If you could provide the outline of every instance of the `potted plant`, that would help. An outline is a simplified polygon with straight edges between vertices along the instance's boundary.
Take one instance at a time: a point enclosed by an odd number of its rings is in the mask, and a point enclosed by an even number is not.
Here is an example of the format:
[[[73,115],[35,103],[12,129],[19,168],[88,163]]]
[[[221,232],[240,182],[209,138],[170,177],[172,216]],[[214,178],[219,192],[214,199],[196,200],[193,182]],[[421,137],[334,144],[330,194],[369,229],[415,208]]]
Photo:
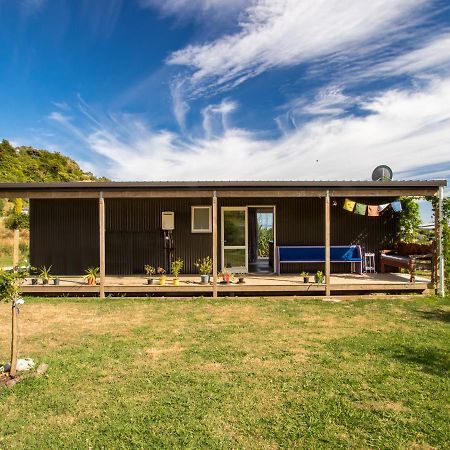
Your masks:
[[[231,272],[224,270],[221,274],[223,282],[228,284],[229,283],[230,283],[232,276]]]
[[[212,262],[211,257],[207,256],[203,258],[198,260],[194,265],[196,266],[199,271],[201,279],[201,284],[207,284],[209,281],[210,274],[212,270]]]
[[[166,273],[165,269],[161,267],[158,267],[156,271],[159,276],[159,285],[164,285],[166,281],[166,277],[165,273]]]
[[[153,284],[153,280],[152,275],[154,275],[156,273],[156,269],[152,266],[148,264],[144,266],[145,273],[146,273],[148,277],[147,280],[147,284],[149,285]]]
[[[85,274],[84,278],[86,281],[88,285],[96,285],[99,272],[99,267],[88,267],[85,271],[86,276]]]
[[[48,269],[45,265],[40,268],[40,269],[39,277],[41,278],[43,285],[48,285],[49,281],[52,277],[50,271],[51,273],[51,267],[53,266],[49,266]]]
[[[54,284],[55,285],[59,285],[60,283],[60,278],[57,276],[55,276],[53,280]]]
[[[308,283],[309,281],[309,273],[304,271],[300,273],[300,277],[302,277],[304,283]]]
[[[178,259],[172,262],[171,267],[171,272],[174,277],[173,282],[174,285],[179,285],[179,281],[178,277],[184,264],[183,260],[182,260],[178,258]]]
[[[31,281],[32,285],[37,285],[38,283],[38,271],[36,267],[30,266],[29,271],[30,275],[32,275]]]
[[[245,282],[245,278],[246,274],[244,273],[239,273],[238,276],[238,283],[240,284],[244,284]]]
[[[319,271],[317,271],[315,275],[315,282],[319,284],[322,284],[324,280],[324,276],[323,272]]]

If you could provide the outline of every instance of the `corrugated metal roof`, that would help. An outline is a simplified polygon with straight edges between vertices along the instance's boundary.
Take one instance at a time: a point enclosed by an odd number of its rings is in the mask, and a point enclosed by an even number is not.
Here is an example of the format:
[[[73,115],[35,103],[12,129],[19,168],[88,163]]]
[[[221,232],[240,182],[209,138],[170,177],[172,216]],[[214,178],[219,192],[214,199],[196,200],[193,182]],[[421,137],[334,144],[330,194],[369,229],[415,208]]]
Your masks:
[[[344,188],[372,188],[383,189],[407,187],[412,188],[419,188],[447,186],[447,180],[410,180],[388,181],[344,181],[339,181],[158,181],[138,182],[134,181],[126,182],[84,182],[16,183],[0,183],[0,191],[16,191],[21,190],[34,191],[46,191],[59,190],[82,191],[121,190],[147,189],[164,190],[217,189],[221,188],[230,189],[241,189],[245,190],[274,188],[283,189],[333,188],[337,189]]]

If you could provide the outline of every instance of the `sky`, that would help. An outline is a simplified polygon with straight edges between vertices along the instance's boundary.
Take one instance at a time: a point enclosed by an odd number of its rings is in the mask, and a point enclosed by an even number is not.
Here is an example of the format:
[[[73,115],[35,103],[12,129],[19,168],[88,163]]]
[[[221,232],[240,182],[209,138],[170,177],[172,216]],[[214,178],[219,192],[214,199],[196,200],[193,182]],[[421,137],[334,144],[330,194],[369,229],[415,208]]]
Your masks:
[[[393,170],[395,179],[450,179],[450,2],[446,0],[44,0],[0,0],[0,136],[16,145],[29,145],[61,152],[77,160],[84,169],[117,180],[368,180],[377,164],[388,164]]]

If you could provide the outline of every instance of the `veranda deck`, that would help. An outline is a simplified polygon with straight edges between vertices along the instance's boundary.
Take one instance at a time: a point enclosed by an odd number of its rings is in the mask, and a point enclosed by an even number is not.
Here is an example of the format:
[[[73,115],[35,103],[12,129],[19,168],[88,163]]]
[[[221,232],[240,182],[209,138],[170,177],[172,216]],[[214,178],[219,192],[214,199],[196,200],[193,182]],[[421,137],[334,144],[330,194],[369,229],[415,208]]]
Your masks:
[[[331,276],[331,293],[335,295],[340,294],[391,293],[424,293],[434,288],[430,280],[424,277],[417,277],[415,283],[409,283],[409,275],[398,273],[389,273],[385,274],[336,274]],[[180,284],[176,287],[172,282],[172,278],[168,277],[165,285],[159,286],[157,278],[153,285],[148,285],[145,275],[137,276],[106,276],[105,291],[106,295],[166,296],[211,296],[213,291],[212,283],[205,285],[200,284],[199,275],[188,275],[180,276]],[[263,275],[247,275],[244,283],[240,284],[235,281],[228,284],[218,283],[218,296],[246,295],[308,295],[321,296],[325,295],[325,284],[306,283],[297,275],[285,275],[265,274]],[[65,276],[60,278],[60,284],[39,285],[32,285],[31,279],[27,279],[22,287],[24,295],[46,295],[95,296],[99,294],[99,285],[88,286],[81,276]]]

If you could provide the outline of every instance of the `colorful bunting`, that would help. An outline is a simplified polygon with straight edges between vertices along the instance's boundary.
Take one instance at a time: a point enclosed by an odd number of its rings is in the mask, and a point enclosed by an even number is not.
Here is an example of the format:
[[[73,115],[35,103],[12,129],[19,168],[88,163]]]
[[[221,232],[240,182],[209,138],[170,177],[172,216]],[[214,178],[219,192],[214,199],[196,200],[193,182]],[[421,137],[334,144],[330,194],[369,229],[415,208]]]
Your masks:
[[[391,206],[395,213],[396,212],[401,212],[402,210],[401,202],[399,201],[395,201],[391,203]]]
[[[353,212],[356,202],[348,199],[345,199],[344,206],[343,208],[348,211]]]
[[[363,204],[357,203],[356,203],[354,211],[355,214],[363,215],[367,214],[366,213],[367,206]]]
[[[392,201],[394,202],[378,205],[367,205],[355,202],[347,198],[345,198],[343,209],[354,213],[360,215],[367,215],[371,217],[375,217],[380,216],[381,212],[385,211],[388,206],[391,206],[392,210],[398,213],[402,211],[401,201]]]

